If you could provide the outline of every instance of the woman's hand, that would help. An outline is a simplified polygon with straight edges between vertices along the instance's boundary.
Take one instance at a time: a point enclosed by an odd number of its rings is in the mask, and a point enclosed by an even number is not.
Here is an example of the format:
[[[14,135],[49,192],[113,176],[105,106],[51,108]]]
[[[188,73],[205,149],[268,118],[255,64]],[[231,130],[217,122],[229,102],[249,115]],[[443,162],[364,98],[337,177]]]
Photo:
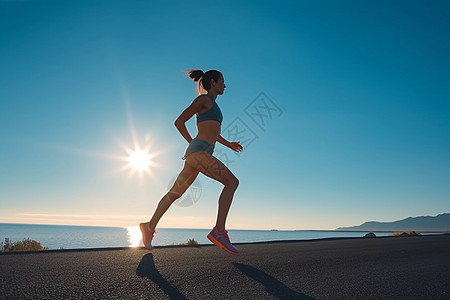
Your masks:
[[[238,140],[238,142],[230,142],[225,139],[221,136],[219,136],[219,137],[217,140],[218,142],[235,151],[236,152],[241,152],[243,149],[243,147]]]
[[[237,142],[230,142],[230,144],[229,148],[235,151],[236,152],[241,152],[243,150],[243,146],[241,145],[239,141]]]

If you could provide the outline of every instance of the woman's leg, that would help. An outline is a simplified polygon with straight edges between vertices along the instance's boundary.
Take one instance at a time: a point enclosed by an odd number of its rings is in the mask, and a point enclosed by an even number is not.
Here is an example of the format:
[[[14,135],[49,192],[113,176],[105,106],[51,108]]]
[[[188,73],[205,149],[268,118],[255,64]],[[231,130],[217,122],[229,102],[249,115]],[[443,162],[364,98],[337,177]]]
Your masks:
[[[238,180],[230,170],[219,160],[213,156],[205,152],[198,152],[190,154],[186,159],[186,164],[190,165],[193,168],[203,173],[203,174],[220,182],[224,185],[223,189],[219,197],[219,204],[216,227],[222,233],[225,229],[225,225],[227,217],[232,201],[235,192],[239,184]]]
[[[167,194],[163,196],[158,205],[157,208],[152,217],[149,224],[150,229],[153,230],[156,228],[157,224],[162,216],[176,199],[180,198],[183,194],[189,187],[193,183],[199,172],[199,171],[189,165],[185,161],[185,164],[182,170],[178,176],[172,187]]]

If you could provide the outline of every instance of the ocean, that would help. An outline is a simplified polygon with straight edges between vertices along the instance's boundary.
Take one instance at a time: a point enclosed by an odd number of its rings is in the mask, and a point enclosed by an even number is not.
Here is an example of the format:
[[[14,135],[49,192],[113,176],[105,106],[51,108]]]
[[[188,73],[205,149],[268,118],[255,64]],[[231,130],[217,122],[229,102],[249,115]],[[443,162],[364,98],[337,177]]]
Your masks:
[[[138,227],[104,227],[82,226],[54,225],[10,224],[0,223],[0,243],[8,238],[12,241],[21,241],[27,238],[40,242],[42,246],[51,250],[58,249],[73,249],[96,248],[121,247],[134,247],[143,246],[141,239],[141,234]],[[256,242],[286,240],[306,240],[327,238],[348,237],[362,237],[368,232],[324,231],[307,230],[289,231],[281,230],[277,231],[273,230],[228,230],[230,240],[234,243]],[[190,239],[194,238],[199,244],[208,244],[212,243],[205,237],[211,229],[191,229],[157,228],[157,232],[152,245],[157,246],[176,245],[181,243],[185,243]],[[378,236],[388,236],[393,233],[381,232],[374,232]]]

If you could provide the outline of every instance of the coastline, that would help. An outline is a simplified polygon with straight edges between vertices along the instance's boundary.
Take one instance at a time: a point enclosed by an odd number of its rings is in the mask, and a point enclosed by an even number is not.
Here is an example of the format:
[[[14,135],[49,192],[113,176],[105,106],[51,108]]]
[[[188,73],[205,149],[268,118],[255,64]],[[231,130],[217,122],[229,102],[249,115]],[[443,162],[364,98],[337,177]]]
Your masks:
[[[107,227],[62,225],[0,224],[0,243],[7,238],[13,242],[21,241],[28,238],[38,242],[43,246],[51,250],[67,249],[118,248],[142,246],[141,237],[141,232],[137,226],[125,228],[123,227]],[[345,238],[364,237],[369,231],[306,230],[248,230],[230,229],[229,232],[231,240],[235,243],[249,243],[293,240],[297,241],[308,240],[314,240],[326,238]],[[208,244],[211,242],[205,237],[210,229],[166,228],[160,228],[154,240],[153,246],[171,246],[185,243],[190,239],[194,239],[200,244]],[[386,231],[382,232],[374,231],[376,237],[392,236],[396,231]],[[434,235],[443,233],[431,232],[421,232],[422,235]]]
[[[366,237],[362,236],[358,237],[335,237],[299,240],[274,240],[268,241],[246,242],[240,242],[234,243],[232,244],[238,246],[247,245],[261,245],[278,243],[282,244],[297,243],[306,243],[326,241],[353,240],[364,239],[362,240],[373,239],[400,239],[411,238],[414,236],[394,236],[390,235],[388,236]],[[0,252],[0,255],[12,255],[17,254],[22,255],[29,254],[52,253],[84,252],[113,251],[117,251],[140,250],[147,251],[145,247],[141,246],[135,247],[130,246],[126,247],[107,247],[85,248],[63,249],[51,249],[32,251],[22,251]],[[212,247],[217,247],[213,244],[209,243],[208,244],[186,245],[173,244],[169,245],[154,246],[154,250],[177,248],[187,248]],[[441,236],[450,235],[450,233],[438,233],[431,235],[422,235],[425,236]],[[420,234],[415,237],[422,237]],[[359,230],[354,232],[360,232]],[[389,230],[387,233],[391,233]],[[363,233],[367,231],[362,231]]]

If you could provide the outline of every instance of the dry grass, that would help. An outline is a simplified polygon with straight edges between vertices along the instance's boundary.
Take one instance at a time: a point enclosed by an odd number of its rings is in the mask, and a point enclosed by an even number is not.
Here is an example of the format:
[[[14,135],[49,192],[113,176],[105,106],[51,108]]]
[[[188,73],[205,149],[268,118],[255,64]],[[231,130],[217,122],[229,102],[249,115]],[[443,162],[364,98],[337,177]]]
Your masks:
[[[21,241],[12,242],[9,238],[5,238],[5,242],[1,243],[0,251],[3,252],[24,251],[33,251],[48,250],[48,248],[47,247],[43,247],[40,243],[34,240],[32,240],[28,238]]]
[[[191,239],[189,239],[187,243],[178,244],[181,246],[192,246],[200,244],[193,238]]]
[[[420,232],[412,231],[408,232],[399,232],[393,233],[393,236],[399,237],[404,236],[417,236],[421,235]]]

